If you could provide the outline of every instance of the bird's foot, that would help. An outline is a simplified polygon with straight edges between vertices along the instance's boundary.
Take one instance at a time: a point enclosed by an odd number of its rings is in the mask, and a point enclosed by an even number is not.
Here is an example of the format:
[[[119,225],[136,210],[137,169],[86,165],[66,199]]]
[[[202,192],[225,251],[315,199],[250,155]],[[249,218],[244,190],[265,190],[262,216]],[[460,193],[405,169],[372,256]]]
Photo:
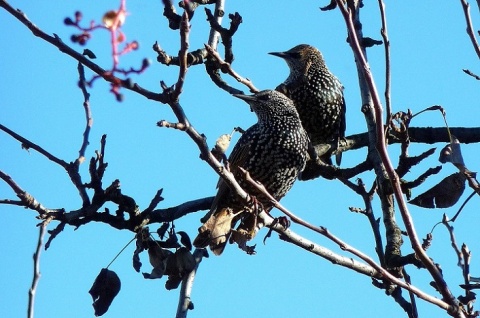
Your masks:
[[[255,249],[256,245],[256,244],[252,246],[247,245],[247,241],[251,240],[252,238],[251,233],[248,231],[244,229],[239,229],[237,230],[232,230],[232,234],[230,239],[230,243],[237,243],[238,247],[249,255],[255,255],[256,253]]]
[[[291,222],[287,217],[283,216],[282,216],[280,217],[275,218],[272,224],[272,226],[276,224],[280,224],[281,225],[286,229],[290,228]]]
[[[290,227],[291,223],[289,219],[287,217],[284,216],[275,218],[274,219],[269,227],[269,230],[265,237],[264,236],[263,243],[265,244],[267,238],[270,238],[273,231],[273,227],[278,224],[282,225],[285,228],[283,229],[287,229]]]

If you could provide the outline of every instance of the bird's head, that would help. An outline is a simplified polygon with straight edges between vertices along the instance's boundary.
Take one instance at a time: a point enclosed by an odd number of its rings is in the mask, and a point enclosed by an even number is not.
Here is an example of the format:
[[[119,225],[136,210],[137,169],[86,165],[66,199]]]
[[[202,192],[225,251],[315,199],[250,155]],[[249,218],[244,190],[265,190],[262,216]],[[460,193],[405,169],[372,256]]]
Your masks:
[[[283,94],[277,91],[271,90],[265,90],[257,93],[253,95],[233,94],[236,97],[243,100],[249,104],[251,108],[257,115],[260,121],[264,119],[268,120],[275,117],[290,116],[297,117],[298,119],[298,114],[295,107],[293,102],[287,97]]]
[[[290,69],[291,73],[302,74],[306,74],[309,68],[313,65],[318,65],[320,66],[324,64],[323,57],[320,51],[316,48],[310,45],[305,44],[301,44],[294,47],[287,51],[283,52],[270,52],[269,54],[283,58],[287,63]]]

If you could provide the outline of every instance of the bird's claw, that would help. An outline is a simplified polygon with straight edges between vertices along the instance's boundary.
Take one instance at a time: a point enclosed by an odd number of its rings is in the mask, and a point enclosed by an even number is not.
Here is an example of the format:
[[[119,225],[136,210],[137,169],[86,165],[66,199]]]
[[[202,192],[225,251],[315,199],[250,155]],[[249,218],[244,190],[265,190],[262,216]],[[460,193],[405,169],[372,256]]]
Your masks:
[[[276,226],[274,225],[279,224],[281,225],[286,229],[290,228],[291,222],[287,217],[283,216],[273,219],[272,226]]]

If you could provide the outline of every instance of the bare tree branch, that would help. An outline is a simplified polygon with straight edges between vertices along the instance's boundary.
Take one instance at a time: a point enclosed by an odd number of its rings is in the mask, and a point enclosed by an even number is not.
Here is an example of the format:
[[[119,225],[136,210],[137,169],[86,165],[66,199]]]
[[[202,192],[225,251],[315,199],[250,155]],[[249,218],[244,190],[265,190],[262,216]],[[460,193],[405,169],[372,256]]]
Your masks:
[[[89,101],[90,95],[87,90],[85,84],[86,82],[84,69],[83,64],[79,63],[78,64],[79,82],[79,86],[83,94],[84,98],[83,106],[85,111],[86,122],[86,126],[83,135],[83,142],[79,151],[79,156],[77,160],[81,165],[85,159],[85,153],[86,149],[89,144],[89,135],[91,128],[93,124],[93,120]]]
[[[239,82],[243,84],[248,87],[251,93],[256,93],[260,91],[253,85],[253,84],[249,79],[241,77],[238,73],[235,72],[231,66],[231,64],[224,61],[220,56],[217,51],[213,50],[213,48],[206,44],[205,47],[210,56],[216,60],[219,64],[219,68],[223,73],[227,73],[237,80]],[[230,93],[235,94],[233,93],[238,93],[239,91],[232,88],[227,90]]]
[[[382,107],[375,84],[364,55],[359,43],[353,22],[351,8],[347,8],[342,1],[337,0],[337,4],[345,20],[349,34],[350,43],[356,57],[357,62],[363,66],[363,74],[365,78],[373,101],[375,116],[377,120],[376,127],[377,142],[376,147],[379,153],[393,188],[395,198],[399,207],[410,240],[415,253],[425,265],[435,281],[443,297],[448,304],[448,307],[443,307],[451,315],[455,317],[464,317],[458,302],[449,289],[442,275],[422,248],[415,230],[412,219],[407,207],[401,191],[400,181],[395,172],[390,160],[385,145],[385,139],[382,121]]]
[[[277,200],[266,191],[265,187],[251,178],[247,171],[240,168],[245,175],[246,182],[248,182],[269,199],[273,206],[281,211],[286,215],[294,222],[326,237],[338,245],[343,250],[351,253],[364,261],[379,273],[380,277],[400,286],[401,287],[414,293],[420,298],[438,306],[443,309],[447,310],[449,308],[449,304],[425,293],[412,285],[406,283],[392,275],[391,273],[383,268],[367,255],[354,248],[331,233],[325,227],[319,226],[321,227],[314,226],[300,218],[281,205]],[[272,217],[263,211],[259,216],[264,220],[265,226],[272,227],[274,230],[283,234],[287,231],[283,226],[274,221]],[[361,267],[345,266],[364,274],[366,273],[360,271]],[[373,272],[369,275],[373,276]]]
[[[193,283],[200,263],[205,255],[206,251],[203,249],[197,249],[192,253],[195,259],[196,265],[194,270],[182,280],[180,295],[177,311],[176,318],[186,318],[188,310],[193,310],[193,303],[191,299],[191,294],[193,287]]]
[[[40,277],[40,256],[41,250],[43,243],[43,239],[47,225],[51,221],[48,219],[42,222],[39,226],[39,235],[36,250],[33,256],[34,263],[33,278],[31,287],[29,290],[28,314],[28,318],[34,318],[34,306],[36,293],[38,284]]]
[[[392,112],[391,101],[391,83],[390,50],[390,41],[388,35],[387,24],[386,17],[385,4],[383,0],[378,0],[380,11],[382,24],[381,33],[383,40],[385,51],[385,96],[386,112],[386,116],[391,116]],[[388,122],[388,117],[386,121]]]
[[[480,60],[480,47],[478,41],[477,41],[473,26],[470,14],[470,4],[465,0],[460,0],[463,9],[466,22],[467,26],[467,34],[468,34],[473,46],[476,53]]]
[[[223,18],[225,14],[225,0],[216,0],[215,2],[214,17],[215,22],[219,25],[221,25]],[[218,31],[211,27],[208,41],[208,45],[214,50],[217,50],[220,35]]]

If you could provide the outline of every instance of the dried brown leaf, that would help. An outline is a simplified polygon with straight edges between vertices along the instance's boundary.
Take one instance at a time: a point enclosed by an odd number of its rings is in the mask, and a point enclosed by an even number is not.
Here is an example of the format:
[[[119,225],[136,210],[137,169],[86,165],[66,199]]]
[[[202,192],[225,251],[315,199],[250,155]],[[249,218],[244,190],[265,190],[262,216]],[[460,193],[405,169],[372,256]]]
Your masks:
[[[439,183],[424,193],[409,201],[409,203],[422,207],[427,208],[447,208],[452,206],[458,201],[460,197],[463,193],[465,189],[465,182],[466,178],[463,174],[458,172],[451,175],[445,178]]]
[[[456,137],[452,136],[452,142],[450,143],[442,149],[440,153],[439,160],[442,163],[450,162],[460,169],[464,169],[466,167],[465,166],[462,154],[459,140]]]
[[[89,292],[91,294],[93,301],[93,305],[95,312],[95,316],[101,316],[108,311],[108,309],[116,295],[117,295],[121,288],[121,283],[118,275],[114,272],[105,268],[104,267],[96,278]]]
[[[161,278],[165,274],[167,258],[173,253],[170,251],[162,248],[155,242],[152,241],[148,250],[150,264],[154,267],[153,268],[150,274],[146,273],[143,273],[144,277],[150,279]]]

